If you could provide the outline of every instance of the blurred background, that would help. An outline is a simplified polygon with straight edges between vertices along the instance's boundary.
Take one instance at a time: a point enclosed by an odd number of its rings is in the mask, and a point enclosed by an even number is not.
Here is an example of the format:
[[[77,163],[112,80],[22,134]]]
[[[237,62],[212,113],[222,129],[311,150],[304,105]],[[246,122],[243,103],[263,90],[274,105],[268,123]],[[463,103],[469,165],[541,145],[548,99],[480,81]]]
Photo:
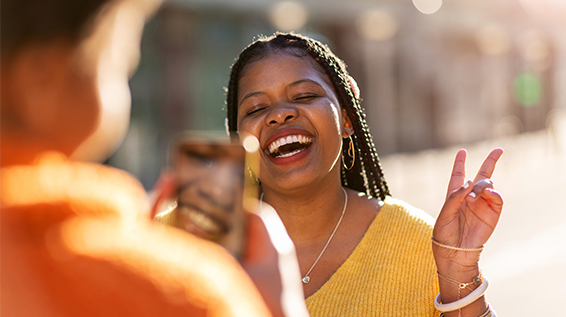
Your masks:
[[[566,20],[566,1],[560,0],[338,0],[277,1],[273,0],[169,0],[147,25],[142,43],[142,57],[138,70],[131,80],[132,100],[132,124],[125,142],[107,163],[134,173],[149,190],[165,164],[168,142],[175,133],[186,129],[207,130],[224,130],[224,102],[230,67],[241,50],[260,34],[269,35],[276,31],[293,31],[314,37],[329,45],[348,65],[350,73],[358,82],[371,129],[392,194],[436,216],[443,202],[454,153],[463,146],[469,150],[468,172],[470,180],[492,147],[502,147],[506,150],[494,177],[496,187],[505,194],[506,205],[502,219],[482,258],[483,272],[492,279],[488,298],[501,316],[566,315],[560,304],[566,282],[566,208],[560,199],[566,190]]]

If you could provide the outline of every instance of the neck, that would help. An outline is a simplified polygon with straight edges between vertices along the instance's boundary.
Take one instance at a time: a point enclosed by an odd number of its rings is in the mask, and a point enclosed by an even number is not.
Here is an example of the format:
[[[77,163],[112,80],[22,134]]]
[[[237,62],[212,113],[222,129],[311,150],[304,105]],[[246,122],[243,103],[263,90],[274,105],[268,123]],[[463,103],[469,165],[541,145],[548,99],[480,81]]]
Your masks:
[[[314,188],[297,190],[292,193],[282,193],[274,191],[268,188],[263,188],[264,195],[263,200],[273,206],[281,218],[291,238],[297,247],[304,245],[315,243],[328,239],[328,235],[335,227],[339,218],[343,211],[345,202],[343,190],[340,182],[334,182],[321,186],[312,186]]]

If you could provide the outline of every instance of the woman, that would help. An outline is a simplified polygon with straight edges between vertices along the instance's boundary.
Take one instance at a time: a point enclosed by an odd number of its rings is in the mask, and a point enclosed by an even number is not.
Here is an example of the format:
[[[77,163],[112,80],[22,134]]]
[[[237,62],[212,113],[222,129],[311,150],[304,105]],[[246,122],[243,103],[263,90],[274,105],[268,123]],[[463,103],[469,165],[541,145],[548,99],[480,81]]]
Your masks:
[[[227,97],[228,128],[232,136],[250,133],[259,139],[262,151],[259,169],[251,171],[261,180],[262,199],[277,210],[296,246],[307,305],[311,316],[437,316],[442,310],[445,316],[494,316],[483,294],[488,283],[480,273],[478,261],[482,247],[492,233],[499,219],[503,201],[489,179],[502,152],[500,148],[491,152],[472,183],[464,179],[466,151],[458,151],[449,185],[447,200],[434,226],[431,218],[424,213],[400,201],[391,198],[361,106],[357,86],[346,70],[345,64],[324,45],[303,35],[279,34],[259,39],[243,50],[232,68]]]

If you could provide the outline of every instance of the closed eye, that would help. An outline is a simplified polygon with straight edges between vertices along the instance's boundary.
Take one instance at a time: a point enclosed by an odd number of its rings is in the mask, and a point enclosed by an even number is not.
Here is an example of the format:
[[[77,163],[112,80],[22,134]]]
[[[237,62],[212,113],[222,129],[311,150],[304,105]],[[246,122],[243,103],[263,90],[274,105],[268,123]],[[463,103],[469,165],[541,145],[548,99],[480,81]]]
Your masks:
[[[257,113],[265,109],[267,107],[263,106],[259,106],[261,107],[256,107],[250,110],[245,114],[247,115],[252,115]]]
[[[294,98],[294,101],[304,102],[312,100],[314,98],[318,97],[317,95],[313,94],[302,94],[304,95],[300,95]]]

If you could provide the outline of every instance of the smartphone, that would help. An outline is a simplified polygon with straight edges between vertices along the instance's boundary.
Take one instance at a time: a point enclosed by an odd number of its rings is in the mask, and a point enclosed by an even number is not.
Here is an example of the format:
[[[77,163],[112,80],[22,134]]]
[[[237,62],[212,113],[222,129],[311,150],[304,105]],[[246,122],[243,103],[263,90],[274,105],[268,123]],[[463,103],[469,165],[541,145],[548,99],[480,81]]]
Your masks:
[[[245,190],[246,152],[241,144],[231,140],[226,136],[220,136],[214,133],[200,133],[193,132],[182,134],[173,141],[170,151],[170,165],[175,176],[177,187],[175,191],[175,205],[169,212],[169,224],[178,228],[205,239],[213,241],[223,246],[237,258],[240,259],[244,250],[246,219],[246,214],[243,207]]]

